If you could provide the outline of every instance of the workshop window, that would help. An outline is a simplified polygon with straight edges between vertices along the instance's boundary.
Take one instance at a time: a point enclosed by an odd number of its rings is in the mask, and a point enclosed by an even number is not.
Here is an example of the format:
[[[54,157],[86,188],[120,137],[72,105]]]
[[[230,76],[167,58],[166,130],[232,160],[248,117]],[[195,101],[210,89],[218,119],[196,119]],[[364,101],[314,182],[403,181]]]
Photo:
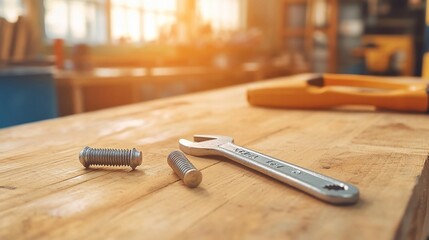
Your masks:
[[[197,5],[197,11],[203,22],[210,23],[214,33],[223,34],[221,33],[228,32],[238,30],[242,28],[244,16],[245,0],[198,0]]]
[[[115,43],[120,42],[133,43],[156,40],[159,36],[162,28],[171,25],[176,22],[177,4],[177,0],[72,0],[44,0],[45,14],[45,30],[47,39],[63,38],[69,43],[88,42],[94,44],[107,43],[109,38]],[[112,36],[108,36],[108,27]],[[107,16],[111,17],[109,24]],[[106,6],[111,6],[108,10]]]
[[[15,22],[20,14],[21,16],[23,12],[23,9],[22,0],[0,0],[0,17],[2,17],[11,22]]]
[[[44,0],[45,14],[45,34],[48,39],[62,38],[63,39],[70,43],[75,43],[86,42],[94,44],[101,43],[105,43],[107,39],[106,37],[105,0]]]
[[[112,0],[112,7],[111,11],[112,17],[112,40],[115,42],[119,41],[130,42],[143,42],[156,40],[158,39],[163,28],[168,28],[176,22],[178,0],[130,0]]]
[[[184,3],[179,0],[44,0],[44,23],[46,39],[50,41],[56,38],[61,38],[65,40],[67,44],[75,44],[84,42],[89,44],[124,43],[139,43],[159,40],[164,34],[172,31],[178,22],[178,11],[182,6],[178,5]],[[214,34],[220,34],[233,31],[238,30],[242,27],[245,0],[196,0],[196,12],[199,21],[210,24]],[[13,0],[0,0],[0,2],[7,2]]]

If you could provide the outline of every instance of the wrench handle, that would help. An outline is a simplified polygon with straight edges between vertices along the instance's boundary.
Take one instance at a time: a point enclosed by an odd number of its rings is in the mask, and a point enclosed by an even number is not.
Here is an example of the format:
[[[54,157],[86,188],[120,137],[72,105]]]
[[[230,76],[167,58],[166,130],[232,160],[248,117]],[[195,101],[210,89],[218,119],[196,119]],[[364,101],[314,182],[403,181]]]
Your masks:
[[[231,142],[218,146],[223,156],[228,158],[238,163],[260,172],[303,191],[313,196],[330,203],[337,204],[351,204],[357,202],[359,198],[359,190],[354,186],[295,165],[263,154],[243,147],[237,146]]]

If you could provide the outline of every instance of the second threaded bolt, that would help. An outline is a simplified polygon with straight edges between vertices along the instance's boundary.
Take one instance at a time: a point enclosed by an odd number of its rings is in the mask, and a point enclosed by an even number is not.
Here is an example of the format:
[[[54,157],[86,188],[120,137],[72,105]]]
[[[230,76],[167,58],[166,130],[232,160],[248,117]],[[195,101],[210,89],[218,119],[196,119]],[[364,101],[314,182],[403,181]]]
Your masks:
[[[92,148],[87,146],[79,153],[79,159],[83,166],[87,168],[91,165],[119,166],[130,166],[133,170],[142,163],[142,151],[137,151],[134,147],[132,150],[122,149],[110,149]]]
[[[186,186],[193,188],[198,186],[201,183],[202,179],[202,175],[200,171],[196,169],[194,165],[190,162],[182,152],[178,151],[172,151],[168,156],[167,161],[169,165],[174,171],[182,180]]]

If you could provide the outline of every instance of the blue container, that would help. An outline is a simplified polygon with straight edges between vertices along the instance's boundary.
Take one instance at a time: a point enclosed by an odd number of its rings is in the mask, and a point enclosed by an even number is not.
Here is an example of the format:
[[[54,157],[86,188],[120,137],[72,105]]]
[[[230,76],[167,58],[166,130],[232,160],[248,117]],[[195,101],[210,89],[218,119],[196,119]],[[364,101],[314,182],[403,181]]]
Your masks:
[[[15,67],[11,68],[0,69],[0,128],[2,128],[19,124],[42,120],[56,117],[58,116],[57,105],[56,90],[52,72],[50,68],[42,67]]]

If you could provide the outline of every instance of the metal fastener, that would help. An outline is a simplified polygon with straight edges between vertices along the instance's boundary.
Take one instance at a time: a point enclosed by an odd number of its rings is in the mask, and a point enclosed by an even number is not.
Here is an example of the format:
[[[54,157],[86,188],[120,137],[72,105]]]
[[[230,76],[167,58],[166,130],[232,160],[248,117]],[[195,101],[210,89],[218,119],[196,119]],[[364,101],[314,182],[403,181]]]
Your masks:
[[[142,151],[137,151],[134,147],[132,150],[122,149],[110,149],[92,148],[87,146],[79,153],[79,159],[83,166],[87,168],[92,165],[117,166],[130,166],[133,170],[142,163]]]
[[[180,178],[181,178],[185,185],[191,188],[197,187],[201,182],[202,180],[202,175],[200,171],[196,169],[194,165],[190,162],[182,152],[178,151],[172,151],[168,156],[167,161],[169,165]]]

